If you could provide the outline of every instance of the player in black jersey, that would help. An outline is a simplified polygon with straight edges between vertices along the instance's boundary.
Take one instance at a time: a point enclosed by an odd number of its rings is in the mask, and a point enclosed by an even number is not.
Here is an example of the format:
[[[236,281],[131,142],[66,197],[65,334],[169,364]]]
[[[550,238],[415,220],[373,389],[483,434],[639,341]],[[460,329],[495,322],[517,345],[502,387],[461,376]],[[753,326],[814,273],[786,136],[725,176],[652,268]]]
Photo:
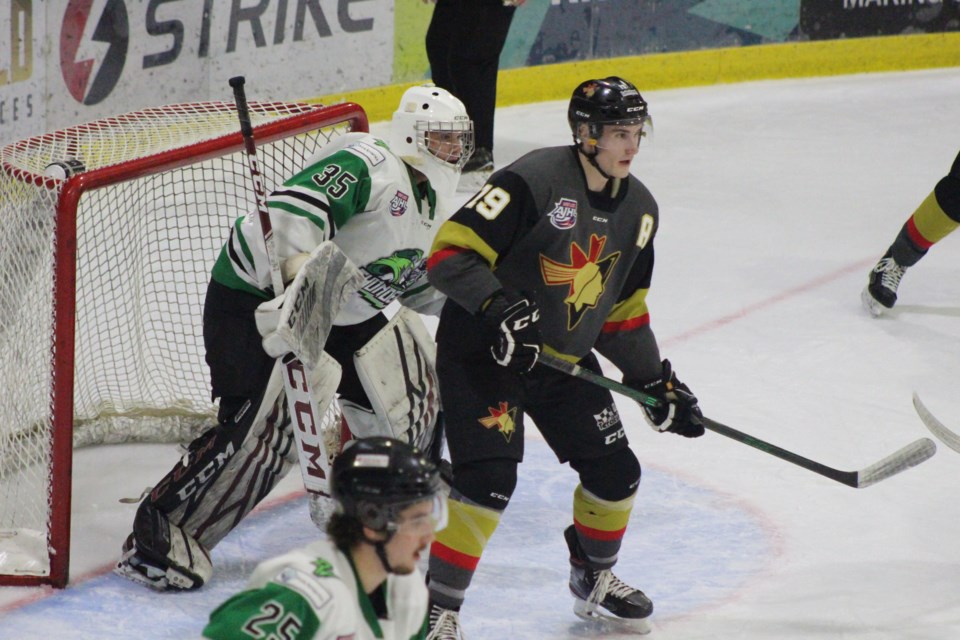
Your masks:
[[[873,316],[878,317],[895,304],[899,285],[906,269],[917,263],[933,245],[954,231],[960,224],[960,154],[958,154],[948,174],[938,181],[934,189],[909,217],[884,255],[870,272],[868,283],[861,296],[863,304]]]
[[[518,463],[522,460],[524,417],[529,415],[557,457],[579,473],[580,482],[573,493],[573,523],[563,532],[569,547],[575,612],[582,617],[611,617],[643,631],[654,606],[645,595],[612,575],[640,479],[640,464],[628,445],[614,400],[607,390],[551,369],[535,366],[541,350],[599,372],[595,349],[622,370],[625,382],[664,399],[662,409],[644,409],[653,428],[692,437],[702,435],[701,413],[696,399],[660,355],[645,302],[654,263],[653,241],[658,227],[658,206],[647,188],[630,173],[630,166],[651,126],[647,103],[633,85],[617,77],[582,82],[572,95],[568,115],[575,145],[535,150],[498,172],[438,231],[427,266],[430,283],[448,296],[437,332],[437,367],[454,478],[450,499],[450,523],[432,546],[430,563],[431,639],[460,638],[459,609],[481,555],[515,489]]]

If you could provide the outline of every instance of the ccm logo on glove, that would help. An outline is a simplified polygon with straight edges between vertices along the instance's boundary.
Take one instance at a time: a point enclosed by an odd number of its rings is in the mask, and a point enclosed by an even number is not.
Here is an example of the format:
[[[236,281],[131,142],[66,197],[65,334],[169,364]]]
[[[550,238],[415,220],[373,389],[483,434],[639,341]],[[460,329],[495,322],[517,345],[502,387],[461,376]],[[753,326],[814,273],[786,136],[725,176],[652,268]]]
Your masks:
[[[534,366],[542,349],[542,339],[538,326],[540,317],[539,308],[533,300],[519,294],[509,293],[502,290],[493,295],[482,316],[497,333],[490,350],[495,362],[520,374],[528,373]]]

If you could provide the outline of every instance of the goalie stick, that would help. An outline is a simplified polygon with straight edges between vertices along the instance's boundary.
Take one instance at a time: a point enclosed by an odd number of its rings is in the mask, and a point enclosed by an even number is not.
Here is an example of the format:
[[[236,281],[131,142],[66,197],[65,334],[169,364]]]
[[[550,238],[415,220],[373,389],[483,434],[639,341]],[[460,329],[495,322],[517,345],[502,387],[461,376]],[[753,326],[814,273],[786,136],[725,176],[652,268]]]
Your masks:
[[[960,452],[960,435],[950,430],[934,416],[930,412],[921,401],[917,393],[914,392],[912,398],[914,407],[925,426],[944,444],[955,451]]]
[[[329,495],[330,458],[321,431],[321,422],[324,414],[332,401],[339,378],[321,383],[318,375],[326,373],[306,366],[294,353],[289,353],[281,358],[284,387],[290,414],[296,424],[294,431],[305,489],[312,494]],[[253,130],[244,87],[245,81],[243,76],[230,78],[229,83],[233,90],[247,158],[248,169],[253,183],[257,211],[269,264],[274,295],[279,296],[285,292],[279,258],[258,163]],[[323,387],[323,395],[318,403],[320,389],[316,387]]]
[[[862,488],[869,486],[919,464],[933,456],[936,451],[936,444],[930,438],[921,438],[903,447],[885,458],[858,471],[846,471],[835,469],[744,433],[705,417],[703,421],[704,428],[851,487]],[[647,406],[656,407],[662,404],[658,398],[551,355],[541,353],[538,362],[552,368],[621,394]]]

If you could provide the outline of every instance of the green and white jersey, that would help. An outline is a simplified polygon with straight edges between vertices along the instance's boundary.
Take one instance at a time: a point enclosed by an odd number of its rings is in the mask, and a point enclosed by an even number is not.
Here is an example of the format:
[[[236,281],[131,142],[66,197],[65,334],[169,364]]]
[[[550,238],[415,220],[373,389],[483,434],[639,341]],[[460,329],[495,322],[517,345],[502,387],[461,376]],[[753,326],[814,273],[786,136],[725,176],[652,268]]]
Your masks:
[[[442,221],[438,211],[436,194],[429,183],[417,184],[413,170],[390,151],[383,141],[367,133],[349,133],[329,144],[307,162],[306,167],[269,195],[266,201],[280,262],[300,253],[308,253],[325,240],[331,240],[366,274],[367,284],[341,310],[335,321],[336,325],[351,325],[367,320],[395,300],[420,312],[438,314],[444,298],[427,283],[425,261],[437,227]],[[213,269],[212,278],[225,286],[249,292],[267,299],[273,298],[270,270],[257,212],[252,212],[237,219]]]
[[[386,618],[378,618],[369,598],[361,587],[350,559],[328,541],[323,540],[260,564],[254,572],[246,590],[230,598],[211,613],[210,620],[203,632],[203,637],[215,640],[233,640],[257,638],[283,638],[289,640],[407,640],[422,639],[426,636],[428,596],[423,576],[417,571],[405,576],[390,575],[380,589],[385,589]]]

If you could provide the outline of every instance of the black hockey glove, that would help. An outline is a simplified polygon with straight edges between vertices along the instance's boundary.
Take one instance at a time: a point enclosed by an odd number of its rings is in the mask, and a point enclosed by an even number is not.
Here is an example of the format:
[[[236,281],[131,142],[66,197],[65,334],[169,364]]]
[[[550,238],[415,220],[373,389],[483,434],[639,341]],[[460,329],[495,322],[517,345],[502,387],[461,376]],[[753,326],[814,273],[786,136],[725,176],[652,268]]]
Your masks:
[[[657,408],[641,405],[645,412],[645,416],[651,427],[660,432],[667,431],[691,438],[704,435],[703,416],[696,397],[692,393],[687,385],[678,380],[668,360],[663,360],[661,377],[637,384],[625,383],[660,399],[664,404]]]
[[[501,365],[521,374],[529,372],[535,365],[542,348],[542,338],[537,324],[539,320],[539,309],[534,301],[522,295],[509,293],[501,290],[493,295],[482,316],[487,323],[498,331],[490,350],[496,362]]]

